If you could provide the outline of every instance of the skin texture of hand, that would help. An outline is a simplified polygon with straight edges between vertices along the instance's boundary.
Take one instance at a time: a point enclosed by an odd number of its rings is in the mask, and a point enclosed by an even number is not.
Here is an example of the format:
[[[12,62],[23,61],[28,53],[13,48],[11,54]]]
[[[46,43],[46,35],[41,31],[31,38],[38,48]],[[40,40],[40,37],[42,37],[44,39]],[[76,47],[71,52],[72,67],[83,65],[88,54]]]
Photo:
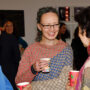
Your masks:
[[[75,86],[71,87],[73,86],[70,86],[69,80],[66,86],[66,90],[75,90]]]
[[[39,72],[44,70],[44,67],[48,66],[48,62],[44,60],[45,61],[40,60],[38,61],[34,64],[33,63],[33,67],[35,71]]]
[[[30,83],[28,86],[27,84],[27,86],[22,89],[24,90],[32,90],[32,87]]]
[[[74,87],[68,86],[67,85],[66,90],[75,90]]]

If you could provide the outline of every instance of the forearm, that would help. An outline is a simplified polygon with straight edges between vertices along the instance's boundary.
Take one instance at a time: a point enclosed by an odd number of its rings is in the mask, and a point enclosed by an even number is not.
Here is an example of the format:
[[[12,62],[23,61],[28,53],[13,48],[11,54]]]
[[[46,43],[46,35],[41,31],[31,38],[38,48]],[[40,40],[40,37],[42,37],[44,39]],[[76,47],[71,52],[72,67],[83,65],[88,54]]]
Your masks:
[[[88,88],[88,90],[90,89],[90,67],[87,67],[84,71],[84,73],[82,85],[83,90],[87,90],[85,89]]]

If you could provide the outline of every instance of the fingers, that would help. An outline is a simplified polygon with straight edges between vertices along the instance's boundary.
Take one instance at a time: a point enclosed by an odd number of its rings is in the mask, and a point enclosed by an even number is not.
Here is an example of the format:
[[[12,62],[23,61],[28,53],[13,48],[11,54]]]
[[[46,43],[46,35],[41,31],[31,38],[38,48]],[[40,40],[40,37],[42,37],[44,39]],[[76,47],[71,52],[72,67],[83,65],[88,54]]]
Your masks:
[[[47,61],[43,61],[45,62],[40,62],[40,67],[43,68],[49,65]]]
[[[38,72],[42,71],[43,69],[41,63],[38,61],[34,63],[33,66],[34,70]]]
[[[42,61],[44,62],[40,61],[38,61],[34,64],[33,65],[33,66],[35,70],[35,71],[39,72],[45,69],[43,68],[49,65],[47,61]]]
[[[22,89],[24,90],[32,90],[32,87],[30,83],[28,86],[27,84],[27,86]]]

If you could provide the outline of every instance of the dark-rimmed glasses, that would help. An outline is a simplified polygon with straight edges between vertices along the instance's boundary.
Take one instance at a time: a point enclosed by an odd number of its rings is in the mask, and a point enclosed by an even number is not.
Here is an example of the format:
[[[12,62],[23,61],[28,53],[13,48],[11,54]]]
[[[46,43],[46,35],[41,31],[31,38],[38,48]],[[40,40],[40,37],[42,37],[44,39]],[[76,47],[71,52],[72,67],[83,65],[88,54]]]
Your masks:
[[[44,25],[40,23],[43,27],[45,29],[50,29],[52,26],[54,29],[58,29],[60,25],[60,24],[48,25]]]

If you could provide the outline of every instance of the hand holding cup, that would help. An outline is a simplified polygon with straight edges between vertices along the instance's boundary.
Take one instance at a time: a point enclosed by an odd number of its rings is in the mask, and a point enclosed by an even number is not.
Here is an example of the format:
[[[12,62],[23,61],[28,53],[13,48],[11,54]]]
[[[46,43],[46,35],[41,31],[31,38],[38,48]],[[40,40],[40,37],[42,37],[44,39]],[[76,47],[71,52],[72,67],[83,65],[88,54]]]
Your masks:
[[[17,84],[17,88],[20,90],[32,90],[31,84],[28,82],[22,82]]]
[[[41,58],[40,61],[42,69],[43,68],[42,72],[50,72],[50,58]]]

